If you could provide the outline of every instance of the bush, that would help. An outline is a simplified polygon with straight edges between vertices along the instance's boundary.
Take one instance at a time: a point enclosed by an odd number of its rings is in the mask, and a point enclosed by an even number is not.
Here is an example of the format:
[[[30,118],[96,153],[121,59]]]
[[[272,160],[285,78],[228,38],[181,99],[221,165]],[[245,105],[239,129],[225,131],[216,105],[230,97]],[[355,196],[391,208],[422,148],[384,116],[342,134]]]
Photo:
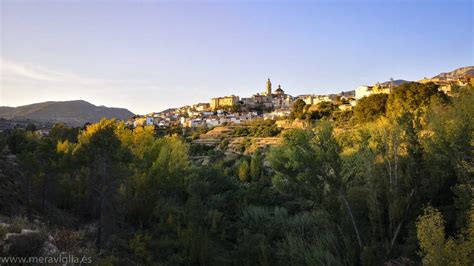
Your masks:
[[[427,109],[431,103],[436,102],[445,104],[449,102],[449,98],[441,91],[439,91],[439,86],[433,83],[422,84],[414,82],[403,84],[395,88],[392,93],[388,96],[387,105],[387,114],[390,116],[397,116],[406,112],[412,113],[418,115],[423,114]]]
[[[0,225],[0,240],[3,239],[8,232],[8,228],[5,226]]]
[[[61,229],[63,230],[58,230],[54,236],[56,246],[61,250],[64,251],[71,251],[75,250],[75,248],[84,244],[86,240],[85,235],[83,231],[74,231],[66,229]]]
[[[153,255],[150,251],[149,244],[151,240],[151,236],[147,234],[137,233],[131,241],[130,239],[129,246],[130,248],[133,252],[136,257],[137,258],[142,262],[147,264],[151,263],[153,259]]]
[[[315,108],[309,108],[308,111],[306,118],[307,120],[312,119],[320,119],[328,117],[331,117],[333,113],[334,112],[338,109],[337,106],[330,102],[321,102],[317,104],[316,103]]]
[[[386,94],[374,94],[360,99],[354,109],[354,115],[359,122],[366,122],[373,121],[380,116],[385,114],[387,101],[389,96]]]
[[[100,259],[98,263],[98,265],[107,266],[119,265],[119,259],[116,257],[112,255]]]
[[[193,156],[201,156],[206,155],[215,148],[213,147],[208,145],[202,144],[196,143],[198,144],[191,144],[190,147],[190,154]]]
[[[251,123],[241,126],[236,127],[232,135],[238,137],[274,137],[278,135],[281,131],[274,122],[274,121],[269,120],[267,121],[259,121],[255,123]]]
[[[12,222],[8,229],[10,233],[21,233],[21,230],[27,228],[28,226],[28,222],[26,218],[24,217],[15,217]]]
[[[46,234],[39,232],[33,232],[29,233],[23,234],[18,234],[10,236],[6,241],[9,246],[7,253],[11,256],[22,257],[26,257],[39,256],[43,254],[41,254],[43,245],[46,239]]]
[[[219,145],[220,150],[222,150],[222,151],[226,150],[229,144],[229,140],[228,139],[224,139]]]

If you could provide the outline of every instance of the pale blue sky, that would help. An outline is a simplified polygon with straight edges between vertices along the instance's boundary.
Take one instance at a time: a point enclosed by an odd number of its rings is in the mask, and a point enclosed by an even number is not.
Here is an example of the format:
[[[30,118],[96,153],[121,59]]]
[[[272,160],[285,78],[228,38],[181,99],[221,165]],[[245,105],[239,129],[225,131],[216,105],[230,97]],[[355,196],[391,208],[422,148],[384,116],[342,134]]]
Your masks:
[[[14,106],[49,100],[64,100],[83,99],[98,105],[125,107],[136,113],[145,113],[198,102],[206,102],[211,97],[233,94],[247,96],[263,90],[267,77],[271,78],[275,86],[280,83],[287,92],[293,95],[310,93],[321,94],[355,89],[359,85],[384,81],[390,78],[416,80],[460,67],[474,64],[473,25],[474,1],[216,1],[19,1],[0,0],[1,14],[1,73],[0,105]]]

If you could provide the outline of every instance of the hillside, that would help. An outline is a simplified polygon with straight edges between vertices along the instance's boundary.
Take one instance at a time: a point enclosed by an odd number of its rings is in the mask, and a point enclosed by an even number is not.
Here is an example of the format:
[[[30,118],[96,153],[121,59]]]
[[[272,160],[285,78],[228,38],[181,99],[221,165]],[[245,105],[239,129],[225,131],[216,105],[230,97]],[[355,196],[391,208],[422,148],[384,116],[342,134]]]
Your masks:
[[[15,109],[14,107],[0,106],[0,117],[4,116],[3,115],[8,113]]]
[[[0,117],[8,119],[28,119],[40,122],[61,122],[73,126],[80,126],[88,122],[97,122],[102,118],[115,118],[123,120],[127,119],[134,115],[133,113],[126,109],[122,108],[113,108],[102,106],[96,106],[88,102],[81,100],[57,102],[51,101],[16,107],[0,107]]]
[[[396,86],[403,85],[401,84],[412,82],[410,81],[405,80],[401,79],[397,79],[399,80],[387,81],[382,83],[382,85],[388,85],[393,82],[394,87]]]
[[[450,72],[442,73],[441,73],[434,77],[433,78],[447,79],[448,78],[454,79],[461,78],[467,76],[474,76],[474,66],[469,66],[465,67],[462,67]]]

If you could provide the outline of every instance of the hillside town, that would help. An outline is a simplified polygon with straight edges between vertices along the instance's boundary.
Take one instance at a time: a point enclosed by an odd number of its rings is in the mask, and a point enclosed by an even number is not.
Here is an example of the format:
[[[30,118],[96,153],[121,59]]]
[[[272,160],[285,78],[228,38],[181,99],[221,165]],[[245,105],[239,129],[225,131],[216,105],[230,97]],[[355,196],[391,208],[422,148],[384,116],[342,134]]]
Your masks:
[[[295,102],[300,99],[308,106],[315,106],[324,102],[332,105],[341,111],[348,111],[352,110],[359,100],[373,94],[390,94],[394,88],[410,81],[400,80],[392,80],[382,83],[378,83],[372,86],[364,85],[350,91],[342,91],[342,93],[322,95],[308,94],[293,96],[289,94],[279,85],[273,91],[273,85],[269,77],[266,82],[264,91],[247,97],[240,97],[237,95],[232,95],[213,98],[207,103],[198,103],[177,108],[173,108],[160,112],[134,116],[127,121],[127,125],[132,127],[143,126],[155,126],[161,128],[165,128],[173,126],[192,127],[200,126],[211,127],[228,124],[238,124],[256,119],[270,119],[275,120],[288,118],[290,116],[292,107]],[[440,86],[439,89],[450,96],[453,87],[458,86],[464,86],[474,83],[474,76],[469,75],[465,75],[461,77],[452,77],[439,75],[433,78],[425,78],[417,82],[422,83],[427,83],[432,82]]]
[[[166,127],[178,125],[185,127],[205,126],[210,127],[232,123],[236,124],[257,119],[281,119],[289,116],[294,102],[301,98],[307,105],[315,105],[322,102],[330,102],[338,105],[341,110],[347,110],[352,108],[356,104],[355,91],[343,92],[338,94],[320,95],[309,94],[305,95],[293,96],[285,92],[280,84],[274,91],[272,82],[268,78],[264,91],[253,95],[249,97],[240,97],[236,95],[223,96],[210,99],[209,103],[199,103],[192,105],[167,110],[157,113],[153,113],[133,117],[126,123],[134,127],[146,125],[154,125],[160,127]]]

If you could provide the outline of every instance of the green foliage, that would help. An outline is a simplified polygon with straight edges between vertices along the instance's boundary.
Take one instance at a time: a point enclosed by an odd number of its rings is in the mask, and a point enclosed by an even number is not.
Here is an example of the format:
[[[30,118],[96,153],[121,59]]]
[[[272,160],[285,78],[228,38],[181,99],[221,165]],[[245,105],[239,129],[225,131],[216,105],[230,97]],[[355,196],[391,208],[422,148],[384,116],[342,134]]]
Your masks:
[[[39,232],[33,232],[25,234],[20,234],[13,236],[9,237],[6,241],[8,246],[8,254],[12,256],[21,257],[29,257],[40,256],[42,251],[43,244],[46,239],[46,234]]]
[[[210,154],[208,153],[214,149],[214,147],[212,146],[204,144],[197,143],[195,144],[191,144],[189,149],[190,155],[195,156],[204,156]],[[224,146],[223,144],[222,146]]]
[[[49,137],[52,141],[54,143],[66,141],[66,140],[70,142],[77,142],[77,137],[79,132],[79,128],[70,128],[63,124],[55,124],[51,130],[50,129]]]
[[[289,225],[290,231],[286,233],[284,239],[278,243],[278,253],[279,263],[285,265],[295,264],[300,265],[343,265],[348,263],[349,255],[342,236],[338,234],[338,232],[331,220],[328,214],[322,211],[318,211],[311,213],[305,213],[292,217],[289,221]]]
[[[21,230],[29,227],[29,224],[26,218],[21,216],[18,216],[13,219],[11,225],[8,227],[8,231],[12,233],[21,233]]]
[[[224,151],[225,150],[226,150],[229,144],[229,140],[227,138],[222,141],[221,142],[219,145],[219,149]]]
[[[101,258],[98,261],[98,265],[105,266],[112,266],[120,264],[120,262],[118,258],[114,256],[109,256]]]
[[[365,122],[372,121],[376,120],[379,116],[385,115],[386,109],[386,104],[389,96],[386,94],[373,94],[369,96],[364,97],[358,101],[354,109],[354,115],[357,120],[361,122]]]
[[[301,99],[297,99],[294,103],[292,107],[291,117],[295,119],[296,118],[300,119],[304,119],[304,109],[306,105],[306,103]]]
[[[441,91],[438,90],[439,86],[433,83],[423,84],[412,82],[410,83],[405,83],[395,88],[387,100],[387,112],[389,116],[396,116],[408,112],[413,114],[417,117],[425,114],[431,103],[436,102],[444,103],[448,101],[447,96]]]
[[[252,180],[253,181],[257,181],[262,177],[263,165],[263,160],[262,155],[260,149],[258,149],[252,156],[250,163],[250,167],[249,174]]]
[[[130,248],[138,259],[140,261],[147,264],[152,263],[152,255],[150,249],[149,244],[151,240],[151,236],[147,235],[144,235],[140,233],[136,233],[134,238],[130,241]]]
[[[451,238],[446,239],[445,230],[445,222],[442,214],[438,210],[431,207],[430,206],[424,209],[424,213],[417,220],[417,238],[418,236],[421,251],[420,254],[425,265],[471,265],[474,261],[474,239],[471,237],[474,236],[474,205],[473,203],[468,214],[470,219],[463,233],[459,234],[456,239],[449,237]]]
[[[8,232],[8,230],[7,226],[5,226],[1,225],[0,228],[0,239],[3,239]]]
[[[238,168],[238,175],[240,180],[244,182],[249,181],[250,181],[250,168],[248,163],[247,160],[243,160],[240,164]]]
[[[324,101],[324,102],[317,103],[315,107],[311,106],[306,112],[307,112],[306,117],[312,119],[317,119],[317,120],[331,117],[332,115],[338,108],[336,105],[331,102]]]
[[[313,212],[303,212],[296,215],[290,215],[287,209],[278,207],[270,208],[259,206],[249,206],[243,213],[241,220],[241,231],[239,239],[239,247],[237,251],[236,263],[240,265],[243,264],[283,265],[294,264],[298,265],[341,264],[346,264],[349,257],[345,241],[334,226],[328,214],[321,210]]]
[[[428,169],[429,174],[432,178],[424,184],[424,190],[431,191],[432,194],[441,192],[451,198],[455,195],[453,209],[457,209],[457,214],[455,220],[450,216],[446,217],[447,221],[454,221],[456,222],[458,228],[465,223],[467,218],[465,214],[469,208],[470,203],[474,197],[472,191],[473,187],[472,180],[473,159],[472,152],[474,116],[474,90],[468,87],[460,91],[459,97],[452,98],[452,105],[433,104],[428,116],[426,135],[422,140],[422,147],[425,152],[424,157],[430,166]]]
[[[331,102],[308,107],[301,100],[294,106],[293,117],[301,119],[318,119],[304,129],[287,129],[281,132],[272,121],[254,121],[235,127],[234,136],[242,137],[240,151],[250,151],[258,137],[281,136],[281,144],[243,155],[223,152],[229,144],[224,138],[218,148],[188,143],[206,130],[177,128],[156,130],[152,127],[127,128],[125,124],[110,120],[103,120],[82,130],[56,125],[48,137],[41,137],[31,131],[16,129],[6,134],[0,145],[9,148],[0,150],[0,205],[5,214],[18,214],[27,217],[10,228],[18,232],[37,216],[45,219],[54,229],[55,242],[60,250],[76,254],[90,253],[93,245],[102,252],[98,262],[106,264],[231,265],[381,265],[392,260],[420,262],[431,265],[472,265],[472,245],[474,221],[472,175],[472,143],[474,94],[471,87],[457,88],[453,97],[448,99],[434,85],[413,83],[397,87],[391,95],[375,95],[362,99],[354,111],[337,111]],[[91,231],[79,230],[85,225],[92,225]],[[428,202],[433,207],[421,212]],[[19,252],[26,247],[24,241]]]
[[[329,184],[338,186],[339,181],[337,175],[340,170],[339,151],[338,145],[332,135],[332,128],[329,123],[325,122],[319,125],[314,132],[298,129],[286,131],[283,137],[283,145],[276,148],[271,151],[268,157],[273,169],[277,172],[273,181],[276,186],[282,189],[299,190],[298,194],[305,193],[313,194],[311,197],[322,199],[324,187]]]
[[[34,150],[36,140],[34,136],[31,132],[27,133],[27,131],[22,129],[17,128],[13,130],[13,131],[8,137],[5,143],[9,146],[8,147],[13,154],[19,154],[25,151],[30,151]]]
[[[445,224],[442,215],[438,210],[429,207],[424,210],[424,214],[418,219],[417,226],[417,236],[420,242],[420,248],[422,251],[424,259],[424,263],[428,265],[444,265],[443,261],[446,260],[443,253],[445,238],[445,234],[444,230]]]
[[[314,105],[308,105],[301,99],[297,99],[293,105],[291,116],[292,119],[297,119],[309,121],[313,119],[314,120],[319,120],[324,118],[328,118],[332,117],[334,113],[338,110],[338,106],[332,102],[324,101]]]
[[[239,144],[238,149],[241,153],[244,153],[252,144],[252,139],[248,137],[244,137],[246,138],[243,138],[242,142]]]
[[[273,182],[275,186],[283,191],[300,190],[307,191],[304,193],[310,193],[310,188],[317,187],[321,190],[321,186],[315,173],[315,171],[319,171],[319,165],[315,158],[316,154],[312,142],[314,135],[311,131],[307,131],[298,129],[292,129],[283,133],[283,145],[276,147],[270,151],[268,158],[272,167],[277,173],[273,178]],[[310,180],[316,182],[315,186],[308,186],[303,184],[310,182]],[[303,183],[302,185],[299,181]],[[299,195],[302,191],[298,193]]]
[[[245,124],[240,126],[236,126],[232,134],[233,136],[240,137],[274,137],[278,135],[281,131],[277,126],[273,120],[264,120],[249,124]]]
[[[150,169],[150,174],[155,176],[158,179],[165,179],[171,182],[175,182],[183,179],[183,175],[187,170],[189,165],[188,152],[188,146],[177,137],[166,137],[158,140],[153,144],[150,156],[154,159]]]
[[[350,110],[347,110],[343,111],[337,111],[333,113],[333,115],[335,122],[335,126],[338,127],[343,128],[347,128],[353,126],[352,119],[354,116],[354,111]]]

